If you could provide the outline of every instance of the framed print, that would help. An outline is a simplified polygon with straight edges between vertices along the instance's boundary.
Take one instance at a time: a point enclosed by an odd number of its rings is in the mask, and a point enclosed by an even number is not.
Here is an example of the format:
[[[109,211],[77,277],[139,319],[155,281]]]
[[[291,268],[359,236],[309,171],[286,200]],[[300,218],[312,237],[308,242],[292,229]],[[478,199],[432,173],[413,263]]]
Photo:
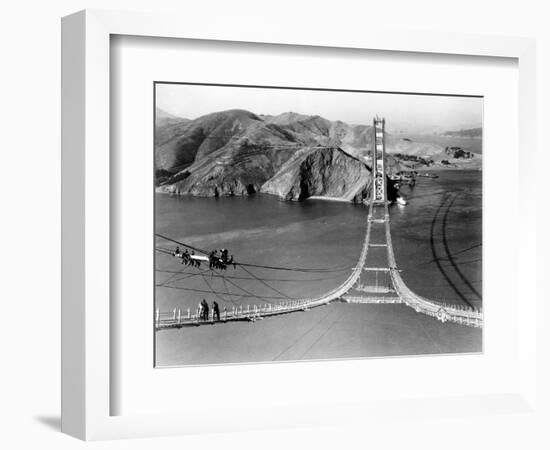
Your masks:
[[[63,431],[86,440],[228,430],[319,424],[360,417],[373,419],[399,401],[414,416],[433,400],[454,414],[491,414],[500,411],[503,401],[522,414],[535,396],[534,328],[535,297],[524,290],[534,240],[520,214],[532,201],[530,171],[534,120],[534,44],[527,39],[373,32],[332,37],[256,26],[210,28],[161,15],[87,11],[63,18]],[[501,195],[503,173],[511,194]],[[498,257],[505,241],[508,258]],[[508,236],[525,235],[520,245]]]
[[[162,367],[194,364],[210,364],[426,354],[482,352],[482,98],[248,86],[203,85],[155,82],[155,366]],[[363,117],[374,118],[371,124],[360,124]]]

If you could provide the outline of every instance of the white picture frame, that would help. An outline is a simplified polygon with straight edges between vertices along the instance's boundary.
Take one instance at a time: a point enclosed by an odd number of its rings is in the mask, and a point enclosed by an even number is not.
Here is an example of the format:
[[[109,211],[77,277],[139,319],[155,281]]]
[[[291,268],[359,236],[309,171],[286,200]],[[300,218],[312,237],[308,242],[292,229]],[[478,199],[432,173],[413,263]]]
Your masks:
[[[511,58],[517,60],[519,77],[518,117],[520,158],[517,162],[520,176],[519,190],[514,197],[521,205],[522,219],[518,224],[523,244],[516,248],[518,267],[518,282],[525,286],[517,318],[520,366],[518,379],[513,389],[498,395],[472,395],[466,405],[463,398],[410,399],[403,407],[412,415],[428,402],[436,402],[441,414],[493,414],[501,410],[504,403],[515,412],[534,411],[536,395],[536,321],[537,299],[535,286],[528,283],[533,265],[521,261],[536,261],[536,236],[528,230],[534,218],[533,176],[535,160],[535,44],[533,39],[426,33],[392,33],[372,28],[368,31],[347,30],[331,36],[314,28],[281,30],[277,24],[251,23],[243,19],[243,23],[188,21],[169,15],[87,10],[62,18],[62,371],[62,431],[84,440],[155,436],[207,432],[212,429],[212,420],[191,414],[111,415],[111,391],[114,387],[110,375],[111,353],[110,336],[113,325],[110,318],[110,176],[110,39],[111,35],[176,38],[353,49]],[[216,430],[249,430],[270,427],[321,424],[337,418],[342,421],[390,413],[392,402],[374,401],[367,404],[363,403],[331,405],[330,412],[320,412],[315,405],[306,405],[300,410],[278,406],[275,410],[283,413],[269,415],[268,410],[235,414],[231,421],[219,425]]]

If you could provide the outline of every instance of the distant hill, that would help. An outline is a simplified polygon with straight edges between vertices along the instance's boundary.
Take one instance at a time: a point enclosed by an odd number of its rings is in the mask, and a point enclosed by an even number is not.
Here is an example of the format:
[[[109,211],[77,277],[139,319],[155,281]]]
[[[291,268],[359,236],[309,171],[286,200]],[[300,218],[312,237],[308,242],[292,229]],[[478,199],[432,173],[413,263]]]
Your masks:
[[[181,119],[157,110],[155,141],[155,157],[158,191],[201,196],[249,195],[260,192],[273,194],[287,200],[301,200],[310,196],[329,196],[360,202],[370,194],[369,157],[372,146],[372,127],[365,125],[350,125],[340,121],[332,121],[317,115],[311,116],[290,112],[274,116],[257,114],[240,108],[208,114],[193,120]],[[445,150],[442,146],[387,135],[386,144],[391,170],[401,170],[403,160],[417,162],[435,158]]]
[[[279,125],[287,125],[299,121],[308,119],[311,116],[303,115],[298,113],[292,112],[286,112],[276,116],[270,115],[260,115],[261,118],[267,122],[272,123]]]
[[[463,129],[456,131],[447,131],[443,133],[444,136],[461,137],[477,138],[481,138],[482,136],[482,128],[472,128],[470,129]]]
[[[393,135],[387,135],[386,142],[387,152],[391,154],[398,154],[413,155],[421,157],[431,157],[440,153],[443,151],[444,147],[435,143],[420,141],[416,139],[394,137]]]
[[[172,124],[186,122],[190,120],[188,119],[182,118],[174,115],[163,110],[159,108],[156,108],[155,117],[157,127],[158,126],[164,126]]]

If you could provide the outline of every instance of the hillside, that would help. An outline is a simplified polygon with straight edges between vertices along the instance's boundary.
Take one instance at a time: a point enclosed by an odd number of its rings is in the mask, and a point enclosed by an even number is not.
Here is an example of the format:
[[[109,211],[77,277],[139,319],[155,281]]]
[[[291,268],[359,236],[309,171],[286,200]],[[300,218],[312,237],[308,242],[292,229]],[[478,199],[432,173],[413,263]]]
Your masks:
[[[310,116],[289,112],[275,116],[257,115],[247,110],[236,109],[208,114],[193,120],[180,119],[157,111],[157,124],[155,138],[156,183],[159,191],[180,195],[210,196],[249,195],[259,192],[269,193],[287,200],[302,200],[311,196],[335,197],[352,201],[361,201],[368,196],[369,170],[368,163],[372,146],[372,127],[365,125],[350,125],[340,121],[331,121],[320,116]],[[419,142],[387,135],[386,146],[390,171],[408,170],[412,166],[441,164],[444,147],[431,143]]]
[[[187,122],[190,120],[183,118],[179,117],[169,113],[159,108],[156,108],[155,115],[155,122],[157,127],[164,127],[180,123]]]
[[[389,135],[386,139],[386,149],[388,154],[397,154],[414,155],[420,157],[432,157],[441,153],[444,148],[440,145],[434,143],[426,142],[405,138],[399,138]]]
[[[447,131],[442,134],[445,136],[461,137],[476,138],[481,138],[482,136],[482,128],[472,128],[470,129],[463,129],[456,131]]]

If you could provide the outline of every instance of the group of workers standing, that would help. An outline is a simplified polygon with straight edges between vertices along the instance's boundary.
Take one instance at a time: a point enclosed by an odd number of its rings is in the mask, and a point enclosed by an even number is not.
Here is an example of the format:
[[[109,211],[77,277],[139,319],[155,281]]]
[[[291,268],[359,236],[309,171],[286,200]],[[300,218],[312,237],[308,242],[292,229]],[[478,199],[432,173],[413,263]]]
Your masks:
[[[210,309],[207,301],[204,299],[198,304],[197,315],[200,320],[209,320],[209,313]],[[215,322],[220,320],[220,312],[218,303],[215,300],[212,304],[212,318]]]
[[[180,250],[178,245],[173,253],[173,256],[177,257],[182,259],[182,264],[189,265],[192,267],[197,266],[195,267],[200,267],[201,263],[199,262],[201,261],[192,257],[196,255],[195,254],[194,249],[193,251],[192,249],[190,254],[187,248],[182,253]]]
[[[209,268],[212,269],[226,270],[228,265],[232,265],[235,269],[237,264],[234,259],[233,255],[229,256],[228,249],[212,250],[208,256]],[[182,264],[189,265],[192,267],[196,267],[200,268],[201,264],[200,258],[202,258],[206,261],[206,257],[195,257],[195,250],[190,251],[186,248],[182,253],[178,245],[172,253],[172,255],[182,259]]]
[[[236,263],[232,254],[230,257],[227,249],[220,249],[219,254],[217,249],[210,252],[209,259],[209,267],[210,269],[214,268],[223,270],[227,270],[226,269],[228,265],[233,265],[234,268],[236,268]]]

